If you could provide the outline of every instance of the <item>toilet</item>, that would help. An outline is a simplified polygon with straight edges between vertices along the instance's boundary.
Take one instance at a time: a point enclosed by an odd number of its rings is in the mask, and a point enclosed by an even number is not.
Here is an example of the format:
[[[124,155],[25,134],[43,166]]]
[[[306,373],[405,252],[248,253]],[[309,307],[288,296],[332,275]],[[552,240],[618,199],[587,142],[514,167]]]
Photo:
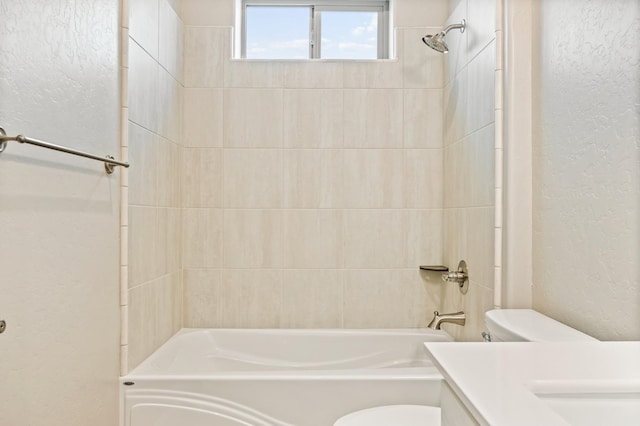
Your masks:
[[[488,332],[484,334],[486,340],[494,342],[531,342],[554,341],[598,341],[592,337],[550,318],[531,309],[498,309],[485,312],[485,322]],[[388,405],[361,410],[343,416],[335,422],[333,426],[441,426],[441,415],[439,407],[416,405]]]

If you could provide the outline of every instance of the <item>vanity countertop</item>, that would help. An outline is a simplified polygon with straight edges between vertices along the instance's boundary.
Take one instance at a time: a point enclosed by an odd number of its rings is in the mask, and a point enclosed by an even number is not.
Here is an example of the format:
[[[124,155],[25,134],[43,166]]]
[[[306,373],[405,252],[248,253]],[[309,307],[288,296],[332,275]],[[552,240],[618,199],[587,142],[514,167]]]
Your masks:
[[[640,425],[640,342],[565,342],[533,343],[525,342],[457,343],[425,343],[428,352],[453,390],[481,425],[502,426],[553,426],[607,424],[621,424]],[[605,423],[598,423],[598,416],[606,416]]]

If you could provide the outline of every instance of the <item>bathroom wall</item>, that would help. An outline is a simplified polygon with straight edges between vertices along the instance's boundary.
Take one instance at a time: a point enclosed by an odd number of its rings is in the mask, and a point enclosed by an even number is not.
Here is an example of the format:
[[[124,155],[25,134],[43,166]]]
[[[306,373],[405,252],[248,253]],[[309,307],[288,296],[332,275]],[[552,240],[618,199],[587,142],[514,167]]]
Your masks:
[[[118,423],[118,347],[119,325],[118,299],[119,205],[119,168],[111,175],[105,174],[102,163],[33,146],[10,142],[0,158],[0,318],[7,321],[7,329],[0,337],[0,424],[8,426],[112,426]],[[83,0],[56,2],[45,0],[14,1],[0,0],[0,125],[12,136],[21,134],[96,154],[119,156],[118,35],[119,2],[115,0]]]
[[[122,183],[122,194],[129,211],[123,211],[122,295],[121,372],[125,374],[156,349],[182,326],[182,271],[181,238],[182,229],[181,190],[183,148],[182,143],[182,114],[183,80],[182,54],[183,24],[173,7],[178,3],[164,0],[129,0],[124,9],[122,36],[124,41],[123,60],[123,105],[122,114],[127,125],[123,131],[123,149],[128,155],[132,166]]]
[[[587,2],[544,0],[539,3],[539,27],[534,45],[538,52],[534,62],[534,164],[533,308],[597,338],[607,340],[640,340],[640,225],[640,153],[638,143],[640,139],[640,76],[638,69],[640,54],[640,4],[633,0],[608,1],[596,0]]]
[[[455,270],[460,260],[467,261],[470,276],[468,294],[462,295],[455,284],[445,284],[441,289],[442,311],[447,312],[465,311],[467,316],[466,326],[446,325],[442,327],[459,340],[480,340],[484,324],[483,313],[494,307],[494,267],[501,263],[494,261],[496,227],[495,214],[496,187],[501,186],[494,177],[496,169],[496,146],[495,109],[501,106],[495,102],[495,81],[498,67],[496,53],[496,0],[454,0],[449,2],[449,17],[446,24],[458,23],[466,18],[467,30],[461,34],[459,30],[453,30],[445,37],[450,51],[445,57],[444,122],[444,264]]]
[[[184,326],[192,327],[422,327],[440,305],[440,276],[418,273],[418,265],[442,263],[443,198],[443,56],[426,48],[419,38],[440,29],[448,14],[446,1],[395,0],[397,59],[371,62],[337,61],[244,61],[230,59],[233,0],[183,0],[182,9],[185,27],[184,61],[183,208]],[[478,217],[492,214],[487,206]],[[479,129],[489,123],[474,123]]]

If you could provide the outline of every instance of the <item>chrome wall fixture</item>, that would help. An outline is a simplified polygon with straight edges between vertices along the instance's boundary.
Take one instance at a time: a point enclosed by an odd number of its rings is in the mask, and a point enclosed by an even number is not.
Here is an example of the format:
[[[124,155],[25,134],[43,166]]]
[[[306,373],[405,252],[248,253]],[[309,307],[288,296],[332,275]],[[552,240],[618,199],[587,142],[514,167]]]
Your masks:
[[[0,320],[0,334],[4,333],[4,332],[6,329],[6,322],[4,320]]]
[[[431,329],[437,330],[441,330],[441,324],[446,323],[451,323],[459,325],[464,326],[466,322],[466,316],[464,311],[456,312],[455,313],[441,314],[437,311],[434,311],[434,316],[432,320],[427,327]]]
[[[0,153],[2,153],[6,148],[8,142],[13,141],[25,144],[34,145],[70,154],[103,162],[106,174],[111,174],[116,166],[121,166],[127,168],[131,166],[128,163],[115,160],[115,158],[109,155],[102,157],[84,152],[65,147],[36,139],[29,138],[23,135],[18,135],[14,137],[8,136],[3,128],[0,126]]]
[[[448,26],[442,31],[435,35],[427,35],[422,38],[422,40],[426,45],[435,50],[441,53],[446,53],[449,51],[448,46],[445,42],[444,38],[448,32],[454,29],[459,29],[461,33],[464,33],[466,26],[466,20],[463,19],[460,24],[453,24]]]
[[[443,281],[448,282],[453,282],[458,284],[461,293],[466,294],[468,290],[469,280],[468,270],[466,262],[463,260],[461,260],[458,265],[458,269],[455,271],[451,271],[444,274],[442,276]]]

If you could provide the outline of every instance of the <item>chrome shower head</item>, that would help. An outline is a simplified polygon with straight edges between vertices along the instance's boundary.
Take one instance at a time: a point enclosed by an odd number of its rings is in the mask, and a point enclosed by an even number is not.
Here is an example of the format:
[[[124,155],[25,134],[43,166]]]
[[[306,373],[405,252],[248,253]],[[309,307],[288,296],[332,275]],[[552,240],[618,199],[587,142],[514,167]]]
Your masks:
[[[435,35],[427,35],[422,38],[422,40],[426,45],[435,50],[441,53],[448,53],[448,48],[447,44],[443,40],[445,33],[441,32]]]
[[[444,38],[448,32],[454,29],[460,29],[460,33],[464,33],[466,26],[466,20],[463,19],[460,24],[453,24],[448,26],[442,31],[435,35],[427,35],[422,38],[422,40],[426,45],[435,50],[441,53],[448,53],[448,47],[444,40]]]

